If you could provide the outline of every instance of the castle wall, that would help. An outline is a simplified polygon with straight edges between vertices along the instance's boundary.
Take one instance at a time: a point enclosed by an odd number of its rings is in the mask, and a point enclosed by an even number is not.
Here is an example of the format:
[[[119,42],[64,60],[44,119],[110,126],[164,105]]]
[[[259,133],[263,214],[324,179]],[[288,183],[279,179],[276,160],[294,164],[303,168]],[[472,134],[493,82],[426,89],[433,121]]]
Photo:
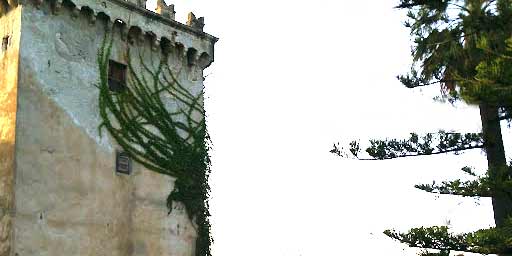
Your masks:
[[[107,23],[98,20],[94,23],[83,13],[74,18],[70,10],[62,8],[58,15],[53,15],[49,5],[43,5],[38,9],[29,4],[24,5],[21,42],[16,139],[16,199],[15,234],[13,255],[27,256],[44,255],[58,256],[83,255],[97,256],[158,255],[192,256],[196,233],[184,210],[176,209],[168,216],[165,200],[173,185],[173,179],[147,170],[135,163],[133,173],[129,175],[115,174],[115,150],[119,148],[104,130],[102,138],[97,134],[100,121],[98,106],[98,90],[95,86],[99,81],[97,54],[101,46]],[[163,54],[147,39],[130,46],[120,29],[113,28],[109,33],[115,36],[112,59],[124,63],[128,62],[125,54],[127,46],[143,52],[146,63],[156,62]],[[181,71],[178,78],[196,94],[202,91],[202,68],[186,65],[186,55],[175,53],[175,67]]]
[[[10,256],[10,252],[12,247],[13,233],[14,201],[14,192],[15,170],[14,160],[15,156],[15,136],[18,74],[20,35],[21,13],[21,7],[18,7],[5,14],[0,17],[0,122],[0,256]]]

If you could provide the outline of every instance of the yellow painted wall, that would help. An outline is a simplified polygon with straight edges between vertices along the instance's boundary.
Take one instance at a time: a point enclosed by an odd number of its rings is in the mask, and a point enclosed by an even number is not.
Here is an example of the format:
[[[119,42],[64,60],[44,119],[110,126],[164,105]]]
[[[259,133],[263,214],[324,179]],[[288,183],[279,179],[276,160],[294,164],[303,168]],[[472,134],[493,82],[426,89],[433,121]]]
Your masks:
[[[20,33],[21,25],[21,6],[12,10],[0,17],[0,122],[0,256],[7,256],[11,255],[11,251],[13,238],[14,197],[15,167],[14,161],[15,153],[15,136],[17,101],[17,90],[19,58]]]

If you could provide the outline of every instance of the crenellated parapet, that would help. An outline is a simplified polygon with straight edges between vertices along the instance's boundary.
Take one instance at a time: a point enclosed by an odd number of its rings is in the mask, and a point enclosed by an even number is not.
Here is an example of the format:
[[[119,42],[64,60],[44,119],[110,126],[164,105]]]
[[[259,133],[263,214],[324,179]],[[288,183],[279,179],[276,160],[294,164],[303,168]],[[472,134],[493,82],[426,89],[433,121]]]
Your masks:
[[[18,0],[22,4],[29,4],[34,5],[38,8],[45,8],[51,10],[53,15],[61,15],[61,8],[68,8],[73,18],[75,18],[81,15],[86,16],[92,26],[100,19],[106,23],[106,29],[110,30],[114,29],[119,30],[123,40],[127,40],[131,44],[144,43],[149,39],[153,50],[160,50],[165,53],[170,51],[174,48],[180,49],[190,65],[198,65],[203,69],[210,65],[213,60],[213,46],[218,39],[215,37],[203,32],[204,22],[204,17],[198,18],[192,13],[189,14],[186,24],[175,21],[175,16],[174,5],[168,5],[162,0],[157,0],[157,7],[155,11],[146,10],[146,0]]]
[[[195,29],[203,31],[204,25],[205,25],[204,21],[204,17],[196,18],[196,17],[191,11],[188,15],[187,25]]]
[[[157,0],[156,14],[157,13],[161,15],[165,18],[172,19],[170,20],[175,20],[175,15],[174,6],[173,4],[169,5],[168,5],[163,1],[165,0]]]

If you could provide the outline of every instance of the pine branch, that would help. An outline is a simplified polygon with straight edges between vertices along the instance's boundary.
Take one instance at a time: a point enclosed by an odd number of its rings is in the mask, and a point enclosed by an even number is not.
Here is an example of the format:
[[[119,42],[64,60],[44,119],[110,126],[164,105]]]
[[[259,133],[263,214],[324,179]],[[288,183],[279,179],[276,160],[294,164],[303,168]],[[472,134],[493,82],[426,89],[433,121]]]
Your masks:
[[[512,166],[508,166],[508,167],[496,170],[492,172],[488,171],[482,176],[478,176],[468,167],[461,168],[463,169],[461,170],[476,178],[475,180],[465,181],[458,179],[451,181],[444,181],[440,184],[436,184],[434,180],[432,184],[425,184],[415,185],[415,188],[431,193],[456,195],[468,197],[494,197],[502,195],[507,196],[512,198],[512,181],[510,175],[512,170]],[[492,177],[488,174],[493,173]]]
[[[443,194],[456,195],[468,197],[492,197],[494,193],[492,193],[491,188],[487,185],[485,180],[462,181],[459,179],[452,181],[444,181],[439,185],[436,184],[435,181],[431,184],[425,184],[415,185],[415,188],[431,193],[439,194]]]
[[[501,228],[492,228],[479,230],[471,233],[456,234],[450,233],[448,226],[440,226],[413,228],[405,233],[398,232],[394,230],[387,230],[383,232],[388,236],[412,247],[441,250],[442,252],[459,251],[487,254],[503,254],[512,253],[512,218],[508,218],[506,225]]]
[[[369,157],[360,157],[359,155],[361,150],[359,142],[353,140],[349,145],[349,153],[338,144],[334,144],[333,148],[330,152],[339,156],[346,158],[352,157],[361,160],[383,160],[408,157],[454,153],[458,154],[463,151],[474,149],[483,148],[483,140],[480,133],[469,133],[463,134],[450,132],[440,131],[437,133],[428,133],[421,137],[414,133],[410,133],[410,138],[405,140],[390,139],[382,140],[370,140],[370,145],[365,150]]]

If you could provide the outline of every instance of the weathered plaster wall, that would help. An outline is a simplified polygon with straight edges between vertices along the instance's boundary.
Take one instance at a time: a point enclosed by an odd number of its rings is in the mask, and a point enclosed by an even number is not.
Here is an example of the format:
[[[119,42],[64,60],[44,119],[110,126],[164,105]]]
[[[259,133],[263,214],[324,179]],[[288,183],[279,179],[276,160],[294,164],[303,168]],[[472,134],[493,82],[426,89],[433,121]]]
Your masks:
[[[15,135],[18,73],[21,17],[21,7],[18,7],[0,17],[0,122],[0,256],[9,256],[11,251],[13,236],[14,198],[15,164],[14,166],[15,148]]]
[[[63,8],[58,15],[52,15],[48,6],[44,5],[37,9],[30,5],[25,5],[23,15],[19,78],[16,141],[16,211],[14,253],[20,256],[119,255],[159,255],[192,256],[196,233],[183,209],[177,209],[169,216],[164,202],[173,185],[173,179],[144,169],[135,163],[133,175],[118,175],[114,172],[116,144],[104,134],[100,139],[97,129],[101,119],[98,114],[98,92],[95,86],[99,80],[96,58],[103,39],[106,24],[98,20],[93,25],[84,14],[73,19],[69,10]],[[125,47],[132,47],[147,53],[146,62],[155,61],[162,56],[160,51],[153,51],[150,40],[131,46],[120,38],[120,31],[114,29],[115,40],[112,59],[126,63]],[[180,80],[196,94],[202,91],[202,70],[185,64],[186,55],[176,55],[175,68],[181,70]]]

